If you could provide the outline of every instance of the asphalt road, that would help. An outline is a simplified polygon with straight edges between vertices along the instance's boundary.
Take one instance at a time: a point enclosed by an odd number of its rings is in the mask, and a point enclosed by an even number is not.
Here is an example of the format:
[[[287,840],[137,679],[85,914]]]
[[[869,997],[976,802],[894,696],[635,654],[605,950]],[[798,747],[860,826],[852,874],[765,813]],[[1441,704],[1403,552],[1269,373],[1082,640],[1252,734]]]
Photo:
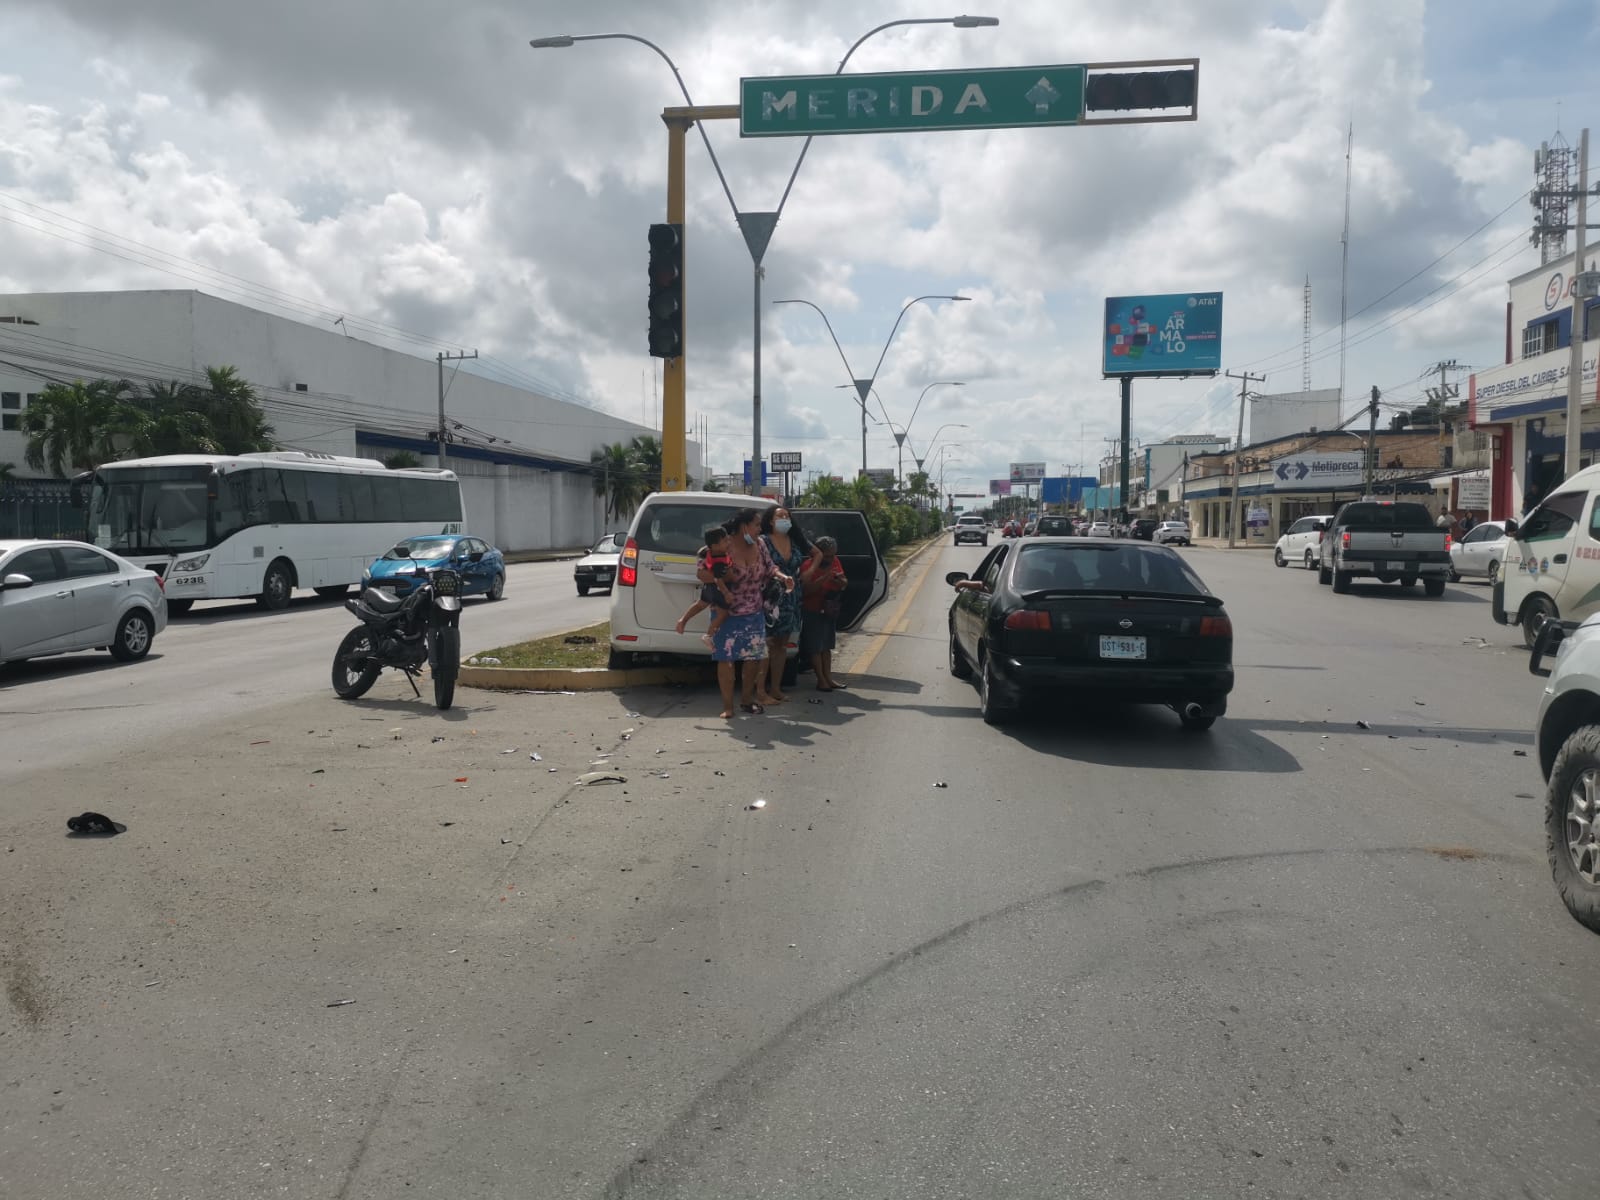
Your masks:
[[[267,613],[250,601],[203,601],[182,617],[172,618],[145,660],[134,664],[117,664],[104,652],[42,658],[0,669],[0,770],[66,766],[82,760],[88,748],[113,753],[145,744],[155,732],[184,728],[277,706],[286,698],[328,689],[333,652],[354,621],[341,602],[323,600],[302,589],[288,610]],[[505,598],[497,603],[468,597],[461,622],[463,653],[469,654],[607,618],[610,604],[604,591],[578,597],[572,579],[572,562],[509,564]]]
[[[840,657],[853,689],[725,725],[711,693],[641,690],[622,696],[462,695],[468,707],[441,716],[388,680],[364,704],[339,704],[315,678],[274,707],[154,734],[136,749],[11,778],[0,819],[0,958],[9,1004],[0,1023],[0,1191],[5,1196],[875,1197],[1580,1196],[1593,1191],[1583,1081],[1600,1066],[1600,944],[1560,908],[1545,865],[1529,725],[1539,691],[1514,634],[1491,624],[1483,585],[1451,586],[1440,600],[1377,585],[1342,596],[1255,553],[1187,552],[1234,616],[1239,684],[1228,715],[1209,734],[1185,735],[1169,711],[1044,705],[1014,729],[985,727],[972,689],[945,673],[945,570],[976,564],[981,550],[945,548],[920,560]],[[61,820],[91,797],[129,828],[114,840],[65,839]],[[60,714],[92,744],[93,715]]]

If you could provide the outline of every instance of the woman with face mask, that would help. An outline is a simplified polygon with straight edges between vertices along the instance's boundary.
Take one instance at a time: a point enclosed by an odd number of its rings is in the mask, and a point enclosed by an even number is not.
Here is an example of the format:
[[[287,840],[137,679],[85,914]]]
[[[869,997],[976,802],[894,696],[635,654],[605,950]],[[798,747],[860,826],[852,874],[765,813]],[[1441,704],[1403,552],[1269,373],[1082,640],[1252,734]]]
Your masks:
[[[722,718],[731,719],[734,715],[735,664],[744,663],[740,684],[741,708],[755,716],[765,711],[764,705],[773,702],[765,687],[768,648],[763,593],[769,582],[775,581],[786,592],[794,588],[794,579],[777,568],[760,536],[761,517],[755,508],[738,510],[724,526],[729,535],[728,548],[729,566],[721,581],[729,592],[728,614],[714,637],[713,652],[723,704]],[[714,581],[709,569],[703,566],[698,573],[703,584]]]
[[[788,644],[797,640],[802,625],[801,588],[797,586],[776,597],[776,603],[769,603],[767,610],[766,633],[768,640],[768,677],[766,690],[776,703],[787,699],[780,686],[786,664]],[[792,520],[789,510],[781,506],[766,510],[761,519],[763,540],[777,569],[797,581],[802,565],[816,553]]]

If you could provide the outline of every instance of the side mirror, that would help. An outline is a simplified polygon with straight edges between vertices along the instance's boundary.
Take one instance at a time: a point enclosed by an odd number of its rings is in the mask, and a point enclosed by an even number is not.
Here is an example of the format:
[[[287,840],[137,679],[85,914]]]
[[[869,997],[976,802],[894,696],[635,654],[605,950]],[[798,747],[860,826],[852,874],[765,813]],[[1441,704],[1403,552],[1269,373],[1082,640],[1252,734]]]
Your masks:
[[[0,590],[7,590],[28,588],[34,586],[34,581],[28,576],[18,573],[12,573],[5,576],[0,583]]]
[[[1507,519],[1504,523],[1505,534],[1509,537],[1515,537],[1519,528],[1519,523],[1513,519]]]
[[[962,582],[966,581],[969,577],[966,573],[959,571],[951,571],[946,575],[945,580],[948,585],[953,587]]]

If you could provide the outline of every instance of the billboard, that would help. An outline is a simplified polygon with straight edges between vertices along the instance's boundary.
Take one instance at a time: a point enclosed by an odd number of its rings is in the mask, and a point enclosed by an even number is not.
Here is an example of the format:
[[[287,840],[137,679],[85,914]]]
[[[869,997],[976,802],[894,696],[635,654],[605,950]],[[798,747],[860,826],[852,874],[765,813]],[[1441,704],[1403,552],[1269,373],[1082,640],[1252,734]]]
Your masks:
[[[792,472],[798,472],[802,470],[802,452],[772,452],[769,457],[770,470],[775,473]]]
[[[1042,462],[1029,462],[1017,463],[1010,463],[1010,479],[1012,483],[1032,483],[1044,479],[1046,474],[1046,464]]]
[[[998,496],[1008,496],[1012,494],[1011,481],[1008,479],[993,479],[989,481],[989,490],[990,494]]]
[[[1042,503],[1047,505],[1076,504],[1081,500],[1086,491],[1097,487],[1099,481],[1094,477],[1063,477],[1047,477],[1043,480],[1039,498]]]
[[[896,473],[894,468],[871,468],[864,472],[865,477],[878,487],[885,490],[893,488],[896,483]],[[858,477],[863,473],[858,472]]]
[[[1103,373],[1109,376],[1216,374],[1221,368],[1222,292],[1107,297],[1103,330]]]
[[[1364,478],[1364,453],[1359,452],[1314,453],[1290,455],[1274,460],[1270,465],[1273,490],[1319,491],[1360,486]]]
[[[1290,393],[1256,396],[1247,410],[1248,444],[1257,444],[1297,434],[1338,429],[1340,422],[1340,394],[1337,388]]]

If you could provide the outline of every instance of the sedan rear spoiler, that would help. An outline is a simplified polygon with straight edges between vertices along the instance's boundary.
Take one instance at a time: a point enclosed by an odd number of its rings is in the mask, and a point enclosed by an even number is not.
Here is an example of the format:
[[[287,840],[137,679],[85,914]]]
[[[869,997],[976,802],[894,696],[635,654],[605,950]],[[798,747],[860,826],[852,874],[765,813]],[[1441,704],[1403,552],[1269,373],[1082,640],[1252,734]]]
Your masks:
[[[1210,594],[1178,593],[1152,590],[1130,589],[1046,588],[1019,593],[1025,603],[1041,599],[1079,597],[1139,599],[1153,599],[1202,604],[1213,607],[1221,607],[1224,601],[1219,597]]]

